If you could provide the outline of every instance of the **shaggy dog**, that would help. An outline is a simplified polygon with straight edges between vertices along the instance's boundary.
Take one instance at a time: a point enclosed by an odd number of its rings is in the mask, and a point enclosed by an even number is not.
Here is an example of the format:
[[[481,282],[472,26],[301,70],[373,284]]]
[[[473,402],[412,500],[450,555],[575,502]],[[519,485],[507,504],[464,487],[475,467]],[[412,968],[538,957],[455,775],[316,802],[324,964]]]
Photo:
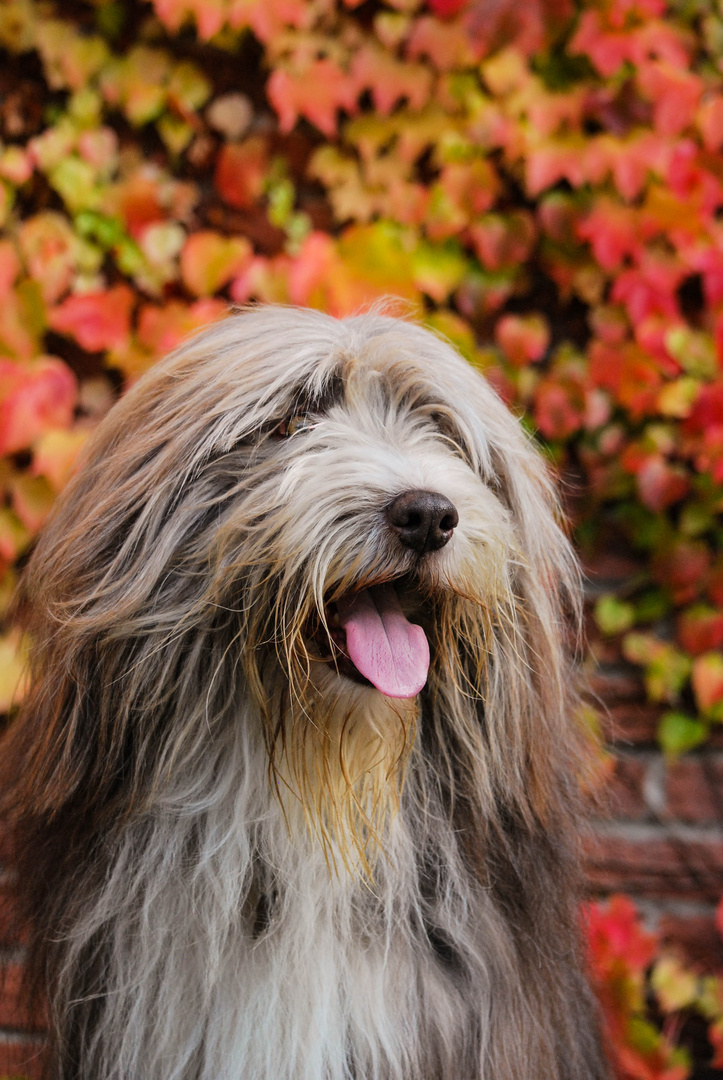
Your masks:
[[[556,520],[555,497],[541,459],[494,392],[450,345],[418,326],[377,313],[337,320],[315,311],[265,307],[229,318],[195,337],[150,371],[117,405],[100,428],[29,561],[21,599],[34,645],[31,690],[3,748],[5,800],[17,837],[19,902],[33,920],[30,963],[49,995],[56,1080],[599,1080],[608,1074],[578,941],[577,748],[569,625],[579,608],[577,566]]]

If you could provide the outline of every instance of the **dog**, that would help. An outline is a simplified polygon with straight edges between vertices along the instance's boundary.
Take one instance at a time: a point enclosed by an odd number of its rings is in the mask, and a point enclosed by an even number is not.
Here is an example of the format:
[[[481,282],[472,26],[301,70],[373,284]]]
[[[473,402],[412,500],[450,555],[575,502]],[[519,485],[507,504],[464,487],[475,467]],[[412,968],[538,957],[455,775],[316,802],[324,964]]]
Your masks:
[[[141,378],[101,424],[29,559],[18,602],[32,641],[30,690],[2,746],[4,811],[14,829],[20,909],[30,918],[29,969],[49,1000],[53,1080],[604,1080],[609,1068],[581,942],[578,779],[586,751],[576,717],[575,632],[580,608],[579,568],[560,524],[555,490],[539,452],[480,373],[431,330],[378,310],[340,320],[314,311],[268,305],[236,313],[192,338]]]

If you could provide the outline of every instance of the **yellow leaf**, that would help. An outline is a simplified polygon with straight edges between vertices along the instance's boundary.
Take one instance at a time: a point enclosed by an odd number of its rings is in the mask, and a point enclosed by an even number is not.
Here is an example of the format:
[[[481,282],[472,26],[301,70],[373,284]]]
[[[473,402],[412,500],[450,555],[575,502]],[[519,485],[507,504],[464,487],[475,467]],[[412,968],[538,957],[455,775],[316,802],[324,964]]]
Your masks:
[[[12,705],[19,703],[27,689],[27,684],[25,674],[25,663],[26,643],[16,631],[0,637],[0,712],[7,713]]]
[[[698,979],[695,974],[685,969],[681,963],[673,957],[664,957],[655,964],[651,977],[651,983],[661,1006],[665,1012],[677,1012],[693,1004],[697,998],[698,990]]]

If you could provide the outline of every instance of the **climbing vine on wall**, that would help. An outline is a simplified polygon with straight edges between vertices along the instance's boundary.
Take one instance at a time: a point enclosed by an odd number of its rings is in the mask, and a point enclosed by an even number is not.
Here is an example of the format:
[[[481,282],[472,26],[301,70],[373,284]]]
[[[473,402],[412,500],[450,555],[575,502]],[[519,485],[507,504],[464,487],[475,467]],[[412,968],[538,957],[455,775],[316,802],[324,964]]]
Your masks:
[[[626,658],[643,669],[648,696],[665,707],[658,737],[668,754],[700,745],[723,718],[723,17],[717,0],[529,0],[523,5],[505,0],[167,0],[5,0],[0,6],[0,433],[0,603],[6,607],[21,562],[96,423],[126,386],[196,327],[223,316],[230,303],[282,301],[347,313],[382,295],[400,295],[418,317],[453,341],[520,414],[583,493],[572,509],[580,547],[590,555],[621,537],[638,552],[640,569],[624,594],[600,596],[594,612],[601,632],[620,638]],[[0,638],[0,708],[19,698],[22,643],[10,626]],[[629,1076],[685,1076],[665,1034],[659,1072],[627,1070]],[[721,1005],[694,995],[686,1003],[720,1022]],[[646,1002],[624,996],[632,1016]],[[620,1046],[634,1037],[617,1028]]]

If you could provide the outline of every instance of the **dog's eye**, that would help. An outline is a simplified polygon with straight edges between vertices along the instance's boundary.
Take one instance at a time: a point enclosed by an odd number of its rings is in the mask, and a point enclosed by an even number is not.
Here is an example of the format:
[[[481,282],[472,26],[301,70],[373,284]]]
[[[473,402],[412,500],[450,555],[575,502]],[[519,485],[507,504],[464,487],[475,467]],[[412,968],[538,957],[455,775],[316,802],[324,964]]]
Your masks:
[[[310,430],[313,426],[312,422],[308,415],[304,413],[298,413],[286,419],[280,424],[276,430],[276,434],[282,438],[287,438],[304,431]]]

